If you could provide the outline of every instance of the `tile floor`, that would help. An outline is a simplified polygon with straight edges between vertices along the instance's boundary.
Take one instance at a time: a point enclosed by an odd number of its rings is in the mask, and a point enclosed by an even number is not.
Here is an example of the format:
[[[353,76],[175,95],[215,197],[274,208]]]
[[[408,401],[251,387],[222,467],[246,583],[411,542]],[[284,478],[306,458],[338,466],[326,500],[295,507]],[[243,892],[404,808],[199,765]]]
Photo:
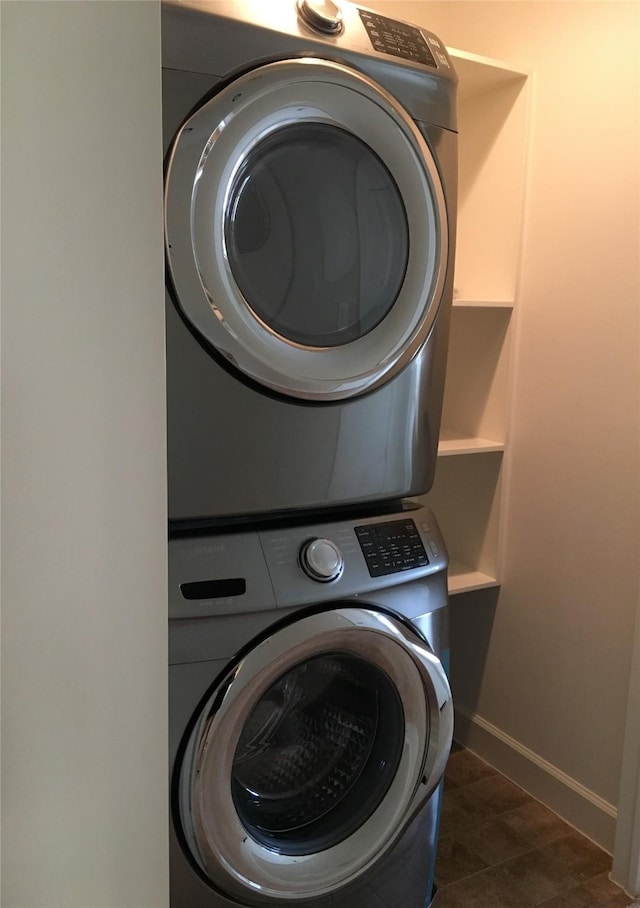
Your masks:
[[[632,900],[609,880],[611,857],[578,833],[552,812],[469,751],[454,745],[446,773],[436,874],[437,894],[432,904],[433,908],[578,908],[640,908],[640,902]]]

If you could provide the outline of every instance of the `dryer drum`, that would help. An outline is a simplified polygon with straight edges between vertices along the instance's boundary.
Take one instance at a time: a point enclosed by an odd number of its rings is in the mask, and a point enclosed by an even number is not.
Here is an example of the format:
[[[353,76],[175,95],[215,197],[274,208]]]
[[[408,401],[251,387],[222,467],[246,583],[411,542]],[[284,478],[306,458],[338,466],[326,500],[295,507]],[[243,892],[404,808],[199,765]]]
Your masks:
[[[232,792],[239,817],[251,835],[283,854],[308,854],[340,842],[365,821],[385,795],[396,772],[404,739],[404,715],[397,691],[385,673],[362,658],[338,653],[316,657],[291,669],[265,693],[249,715],[237,747],[233,763]]]

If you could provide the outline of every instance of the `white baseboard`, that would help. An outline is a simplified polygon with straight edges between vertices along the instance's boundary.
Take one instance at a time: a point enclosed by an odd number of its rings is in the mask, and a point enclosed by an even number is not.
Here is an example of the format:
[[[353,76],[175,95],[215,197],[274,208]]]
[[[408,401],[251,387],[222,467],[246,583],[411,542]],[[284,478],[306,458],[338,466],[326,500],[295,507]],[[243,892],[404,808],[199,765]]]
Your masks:
[[[617,808],[600,797],[483,718],[458,707],[455,713],[455,738],[462,746],[466,747],[563,818],[568,823],[608,852],[613,853]]]

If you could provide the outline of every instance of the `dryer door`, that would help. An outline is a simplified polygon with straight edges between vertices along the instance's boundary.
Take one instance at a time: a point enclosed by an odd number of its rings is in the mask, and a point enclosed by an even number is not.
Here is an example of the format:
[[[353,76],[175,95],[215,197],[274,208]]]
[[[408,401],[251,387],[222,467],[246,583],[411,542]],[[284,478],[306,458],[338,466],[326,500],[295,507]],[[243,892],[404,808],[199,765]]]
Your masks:
[[[176,303],[195,332],[230,365],[268,388],[293,397],[314,400],[347,399],[386,382],[414,356],[427,337],[440,305],[447,264],[448,234],[445,201],[435,161],[424,138],[396,100],[371,79],[339,64],[309,58],[265,65],[235,80],[203,105],[185,123],[175,139],[168,162],[165,193],[165,231],[167,260]]]
[[[177,820],[190,857],[209,885],[244,904],[259,905],[288,903],[330,894],[358,878],[385,854],[440,781],[452,741],[453,711],[449,684],[440,662],[424,641],[392,616],[376,611],[347,606],[307,616],[278,630],[248,653],[211,689],[185,738],[176,770]]]

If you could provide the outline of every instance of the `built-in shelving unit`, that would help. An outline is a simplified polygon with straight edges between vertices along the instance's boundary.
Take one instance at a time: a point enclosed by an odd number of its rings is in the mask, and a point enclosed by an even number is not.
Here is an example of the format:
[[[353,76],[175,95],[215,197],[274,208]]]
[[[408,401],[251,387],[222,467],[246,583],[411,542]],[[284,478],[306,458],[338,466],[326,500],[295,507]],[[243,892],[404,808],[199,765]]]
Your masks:
[[[459,199],[454,301],[441,433],[435,483],[426,499],[437,515],[449,547],[450,561],[449,587],[452,594],[500,585],[500,527],[503,465],[508,445],[508,419],[510,399],[510,357],[516,313],[525,180],[527,117],[527,75],[497,61],[450,49],[459,78],[458,109],[459,137]]]

